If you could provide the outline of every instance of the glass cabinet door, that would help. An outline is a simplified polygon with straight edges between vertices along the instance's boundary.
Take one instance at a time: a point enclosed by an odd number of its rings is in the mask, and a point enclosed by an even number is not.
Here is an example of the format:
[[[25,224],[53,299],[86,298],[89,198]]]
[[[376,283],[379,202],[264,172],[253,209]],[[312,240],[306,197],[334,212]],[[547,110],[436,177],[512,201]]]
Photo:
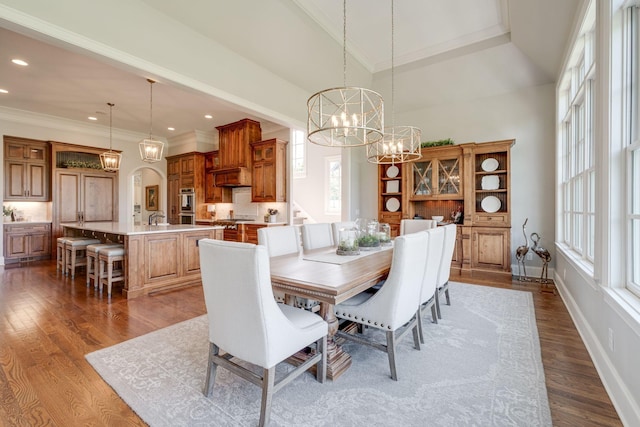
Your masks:
[[[450,195],[455,194],[460,194],[460,166],[459,159],[450,159],[438,160],[438,194],[446,194]]]
[[[427,161],[425,162],[417,162],[412,164],[413,176],[413,196],[428,196],[434,194],[432,181],[433,167],[433,161]]]

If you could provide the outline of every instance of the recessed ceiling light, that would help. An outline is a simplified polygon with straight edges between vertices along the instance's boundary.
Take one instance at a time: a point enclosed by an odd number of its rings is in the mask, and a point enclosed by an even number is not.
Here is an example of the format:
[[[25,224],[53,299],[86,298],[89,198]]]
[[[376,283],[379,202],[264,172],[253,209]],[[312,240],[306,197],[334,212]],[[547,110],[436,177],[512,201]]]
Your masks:
[[[97,119],[96,117],[90,116],[88,118],[89,120],[96,121]]]
[[[9,93],[7,90],[3,89],[0,88],[0,93],[4,93],[5,94]]]
[[[212,119],[212,115],[207,114],[208,115],[203,116],[207,119]]]
[[[167,129],[171,131],[174,131],[176,129],[173,127],[168,127]]]
[[[28,64],[27,62],[21,59],[12,59],[12,62],[15,64],[23,66],[27,66]]]

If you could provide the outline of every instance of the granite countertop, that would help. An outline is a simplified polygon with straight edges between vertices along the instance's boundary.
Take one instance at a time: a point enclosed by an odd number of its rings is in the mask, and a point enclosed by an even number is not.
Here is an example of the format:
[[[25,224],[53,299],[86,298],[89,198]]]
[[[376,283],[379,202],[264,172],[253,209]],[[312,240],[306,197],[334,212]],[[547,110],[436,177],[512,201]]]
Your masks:
[[[190,231],[197,230],[209,230],[224,229],[224,226],[194,225],[173,225],[169,224],[155,225],[135,225],[127,223],[117,222],[92,222],[83,224],[73,223],[61,224],[65,227],[84,230],[123,235],[132,235]]]

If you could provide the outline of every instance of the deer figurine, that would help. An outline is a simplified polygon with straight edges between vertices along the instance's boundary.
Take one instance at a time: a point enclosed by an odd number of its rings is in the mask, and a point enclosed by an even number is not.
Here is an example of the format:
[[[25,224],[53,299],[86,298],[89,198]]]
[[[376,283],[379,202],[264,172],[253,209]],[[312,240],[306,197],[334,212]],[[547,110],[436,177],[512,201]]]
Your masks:
[[[523,224],[522,229],[525,243],[516,249],[516,257],[518,264],[518,280],[523,281],[527,281],[527,277],[525,261],[526,254],[528,253],[529,249],[528,241],[526,233],[526,225],[528,221],[528,217]],[[520,267],[522,263],[522,269],[524,272],[524,280],[522,277]]]

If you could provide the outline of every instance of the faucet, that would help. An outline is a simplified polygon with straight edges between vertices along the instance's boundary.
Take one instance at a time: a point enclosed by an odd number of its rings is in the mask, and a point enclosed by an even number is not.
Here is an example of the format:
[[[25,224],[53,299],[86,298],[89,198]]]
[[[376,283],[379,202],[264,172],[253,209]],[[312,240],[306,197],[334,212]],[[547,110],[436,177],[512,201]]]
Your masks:
[[[155,222],[156,227],[158,223],[158,218],[165,218],[164,212],[162,211],[158,211],[149,215],[148,220],[148,225],[152,225],[152,222],[156,221]]]

